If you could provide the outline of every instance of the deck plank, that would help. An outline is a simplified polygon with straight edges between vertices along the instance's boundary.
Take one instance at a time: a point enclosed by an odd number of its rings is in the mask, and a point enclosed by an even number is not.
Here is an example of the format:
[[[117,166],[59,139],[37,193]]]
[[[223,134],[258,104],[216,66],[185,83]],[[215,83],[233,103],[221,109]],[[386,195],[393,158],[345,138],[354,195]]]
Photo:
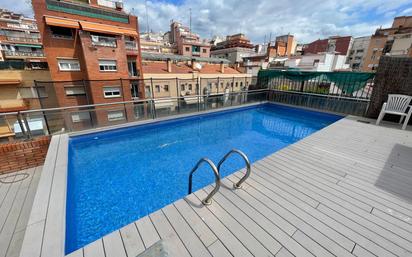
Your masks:
[[[3,226],[0,231],[0,256],[5,256],[7,252],[12,238],[23,207],[24,202],[26,198],[29,187],[32,181],[33,176],[34,168],[31,169],[26,172],[30,176],[20,182],[17,193],[14,199],[13,198],[13,203]],[[26,173],[25,171],[19,174]]]
[[[126,252],[128,256],[136,256],[144,251],[145,249],[143,242],[140,236],[136,226],[134,222],[120,229],[120,233],[123,240]]]
[[[104,252],[105,250],[106,257],[127,257],[127,256],[123,242],[119,231],[117,230],[104,237],[103,238]]]
[[[156,230],[149,217],[150,216],[146,216],[135,222],[136,226],[143,241],[144,245],[146,249],[148,248],[160,240],[160,238]]]
[[[184,243],[186,247],[192,256],[211,256],[211,255],[205,246],[200,239],[185,220],[180,214],[174,205],[169,205],[161,209],[174,229]]]
[[[169,245],[173,246],[173,251],[172,251],[176,256],[189,257],[191,256],[182,242],[174,230],[161,210],[160,210],[150,214],[150,218],[152,221],[161,238],[161,239],[166,240],[169,244]]]
[[[90,244],[89,244],[83,248],[83,251],[84,257],[106,257],[105,254],[103,243],[103,239],[99,239]]]

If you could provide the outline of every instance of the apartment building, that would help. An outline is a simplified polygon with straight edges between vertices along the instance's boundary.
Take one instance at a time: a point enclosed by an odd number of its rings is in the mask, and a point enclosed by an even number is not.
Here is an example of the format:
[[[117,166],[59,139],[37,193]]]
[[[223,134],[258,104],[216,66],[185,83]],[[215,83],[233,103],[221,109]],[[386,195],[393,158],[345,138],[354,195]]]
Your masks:
[[[211,57],[216,58],[220,58],[229,60],[231,64],[243,62],[242,58],[255,54],[254,46],[247,37],[243,34],[236,34],[234,35],[230,35],[226,37],[226,40],[219,42],[212,46],[211,51]]]
[[[354,38],[354,40],[352,46],[349,52],[348,59],[348,63],[351,69],[355,71],[359,71],[363,70],[364,61],[368,50],[371,37],[372,36],[364,36],[366,37],[362,37]]]
[[[320,53],[318,54],[304,54],[306,55],[292,57],[285,61],[285,67],[305,71],[313,71],[326,72],[344,70],[348,70],[349,66],[346,62],[346,55],[338,55],[331,53]]]
[[[303,51],[304,54],[316,54],[325,52],[329,53],[333,53],[341,55],[348,56],[350,50],[353,43],[353,39],[352,36],[333,36],[326,39],[319,39],[312,42],[304,46]]]
[[[287,56],[288,57],[295,55],[296,52],[297,42],[293,35],[287,34],[288,35],[277,36],[275,40],[274,47],[270,47],[270,51],[275,51],[276,56],[283,57]]]
[[[28,18],[21,14],[15,13],[4,9],[0,9],[0,62],[11,62],[15,65],[24,65],[30,68],[35,68],[42,69],[47,68],[47,65],[42,48],[42,44],[36,22],[34,19]],[[7,66],[8,64],[2,64]]]
[[[154,33],[148,32],[150,33],[142,33],[140,34],[140,38],[141,52],[157,53],[172,54],[177,54],[177,50],[169,41],[169,33]]]
[[[210,57],[210,50],[211,46],[208,42],[200,40],[200,36],[192,32],[189,27],[184,26],[178,22],[172,22],[170,26],[170,43],[175,45],[178,54],[180,55],[192,57]]]
[[[220,96],[229,92],[235,92],[247,89],[252,81],[252,76],[241,72],[234,68],[229,66],[229,60],[216,58],[186,57],[178,55],[160,54],[149,54],[143,53],[143,71],[145,75],[144,83],[146,91],[146,95],[150,95],[155,98],[163,98],[156,102],[156,108],[158,112],[167,111],[172,111],[179,107],[177,101],[170,98],[177,97],[182,97],[180,105],[186,107],[195,106],[197,109],[198,98],[192,96],[197,95],[206,95],[211,97]]]
[[[379,64],[379,60],[382,55],[399,55],[408,56],[411,50],[410,39],[412,31],[412,16],[403,16],[399,17],[395,17],[392,26],[389,28],[378,28],[375,32],[371,37],[370,43],[368,49],[364,62],[363,71],[372,71],[376,70]]]

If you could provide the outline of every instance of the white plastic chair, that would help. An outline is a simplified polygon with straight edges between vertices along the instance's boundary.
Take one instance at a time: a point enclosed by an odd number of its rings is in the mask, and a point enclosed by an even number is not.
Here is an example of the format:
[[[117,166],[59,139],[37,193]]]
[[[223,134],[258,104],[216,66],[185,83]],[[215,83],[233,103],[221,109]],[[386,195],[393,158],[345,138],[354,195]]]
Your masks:
[[[395,94],[389,94],[388,97],[388,101],[383,104],[381,111],[375,125],[379,125],[385,114],[389,114],[400,115],[401,117],[399,123],[401,124],[404,120],[404,123],[402,127],[403,130],[405,130],[412,113],[412,106],[409,106],[409,105],[412,99],[412,96],[403,95]],[[408,108],[408,106],[410,111],[406,112]]]

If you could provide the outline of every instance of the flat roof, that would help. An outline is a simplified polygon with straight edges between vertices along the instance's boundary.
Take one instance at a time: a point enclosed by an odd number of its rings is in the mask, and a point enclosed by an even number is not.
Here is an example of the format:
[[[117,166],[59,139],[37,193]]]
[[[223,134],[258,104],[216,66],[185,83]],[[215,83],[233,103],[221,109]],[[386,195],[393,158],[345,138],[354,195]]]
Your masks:
[[[230,61],[226,59],[221,58],[201,57],[192,57],[179,55],[169,54],[164,54],[154,53],[142,52],[142,59],[145,60],[161,61],[165,61],[169,59],[171,60],[182,61],[189,61],[194,60],[200,62],[216,63],[220,63],[222,62],[227,64],[231,62]]]

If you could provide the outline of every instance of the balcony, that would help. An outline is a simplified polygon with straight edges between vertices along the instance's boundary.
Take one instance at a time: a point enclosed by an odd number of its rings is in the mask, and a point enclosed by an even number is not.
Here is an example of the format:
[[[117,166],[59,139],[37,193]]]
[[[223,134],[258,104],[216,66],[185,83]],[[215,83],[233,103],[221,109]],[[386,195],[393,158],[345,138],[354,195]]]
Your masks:
[[[126,40],[125,42],[125,46],[126,50],[128,50],[137,51],[138,49],[137,43],[134,41],[130,41]]]
[[[38,29],[37,25],[33,24],[25,24],[15,23],[17,24],[13,23],[7,23],[7,27],[10,28],[25,29],[34,30],[38,30]]]
[[[39,51],[28,52],[26,51],[13,51],[7,50],[5,51],[4,52],[4,56],[9,57],[43,57],[45,56],[43,52]]]
[[[34,43],[41,43],[40,40],[40,38],[23,37],[9,36],[7,36],[7,41],[15,42],[19,42]]]
[[[116,38],[114,37],[110,37],[94,35],[91,35],[92,44],[96,46],[112,47],[115,48],[117,47]]]
[[[47,9],[53,11],[61,12],[83,16],[88,17],[101,19],[114,21],[116,22],[129,23],[129,17],[126,13],[119,11],[100,8],[86,4],[62,1],[50,0],[46,0]]]

